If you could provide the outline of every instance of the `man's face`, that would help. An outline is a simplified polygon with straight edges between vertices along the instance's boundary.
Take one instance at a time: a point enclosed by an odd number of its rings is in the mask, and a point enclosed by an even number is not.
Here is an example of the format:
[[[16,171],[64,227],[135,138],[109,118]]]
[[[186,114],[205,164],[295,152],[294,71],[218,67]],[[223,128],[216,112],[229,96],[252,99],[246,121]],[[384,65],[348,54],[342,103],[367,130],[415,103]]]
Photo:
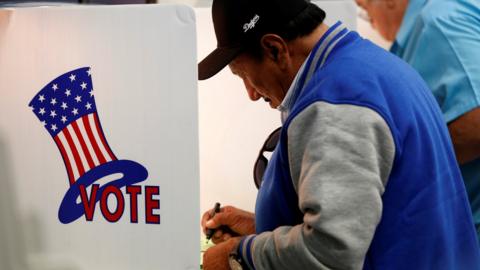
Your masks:
[[[394,41],[402,21],[404,13],[408,4],[408,0],[355,0],[358,5],[368,13],[372,27],[376,29],[380,34],[384,38],[389,41]]]
[[[232,73],[240,77],[243,81],[248,94],[251,100],[255,101],[262,98],[269,103],[272,108],[277,108],[282,102],[288,90],[284,86],[284,78],[281,77],[281,73],[278,67],[275,63],[267,58],[261,59],[263,60],[256,59],[244,53],[235,58],[229,65]]]

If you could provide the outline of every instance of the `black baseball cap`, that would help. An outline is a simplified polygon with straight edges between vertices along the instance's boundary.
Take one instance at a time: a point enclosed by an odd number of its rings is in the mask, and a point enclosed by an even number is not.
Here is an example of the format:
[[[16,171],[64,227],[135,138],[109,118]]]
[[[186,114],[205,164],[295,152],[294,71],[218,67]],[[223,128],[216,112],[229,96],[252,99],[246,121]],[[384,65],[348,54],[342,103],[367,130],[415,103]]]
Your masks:
[[[217,42],[217,48],[198,64],[198,72],[199,80],[205,80],[215,75],[227,65],[249,45],[253,42],[258,42],[263,35],[284,25],[301,13],[309,4],[309,0],[214,0],[212,6],[212,16]]]

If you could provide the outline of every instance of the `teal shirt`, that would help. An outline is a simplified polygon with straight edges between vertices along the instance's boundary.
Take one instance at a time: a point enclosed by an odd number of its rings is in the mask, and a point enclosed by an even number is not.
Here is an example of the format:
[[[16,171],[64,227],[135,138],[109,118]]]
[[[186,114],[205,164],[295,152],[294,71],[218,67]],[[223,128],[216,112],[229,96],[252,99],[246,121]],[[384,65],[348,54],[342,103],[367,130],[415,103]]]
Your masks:
[[[480,106],[480,0],[410,0],[410,1],[395,41],[390,51],[402,58],[416,69],[428,84],[440,106],[447,123]],[[480,240],[480,158],[460,167],[466,186],[478,235]]]

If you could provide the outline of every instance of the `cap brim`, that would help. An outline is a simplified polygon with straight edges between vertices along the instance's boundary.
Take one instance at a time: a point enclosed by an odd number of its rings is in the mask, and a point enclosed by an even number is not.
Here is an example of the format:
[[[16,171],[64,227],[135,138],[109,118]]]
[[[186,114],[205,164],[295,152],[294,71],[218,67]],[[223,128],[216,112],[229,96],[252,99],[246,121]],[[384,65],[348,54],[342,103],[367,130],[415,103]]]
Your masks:
[[[242,50],[242,47],[228,48],[222,47],[216,49],[205,58],[198,64],[198,80],[205,80],[210,78],[219,72],[232,61],[235,57],[239,55]]]

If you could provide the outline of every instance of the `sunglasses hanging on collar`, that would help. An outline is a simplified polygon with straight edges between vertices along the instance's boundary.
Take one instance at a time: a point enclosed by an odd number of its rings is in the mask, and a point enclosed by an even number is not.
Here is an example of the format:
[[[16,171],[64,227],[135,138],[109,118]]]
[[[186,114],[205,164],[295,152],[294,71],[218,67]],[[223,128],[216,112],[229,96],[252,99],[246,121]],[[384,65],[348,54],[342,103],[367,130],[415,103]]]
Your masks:
[[[254,182],[258,190],[259,189],[263,180],[263,177],[269,161],[265,156],[265,152],[273,152],[277,146],[280,136],[281,130],[281,126],[272,132],[268,137],[264,143],[260,151],[255,163],[253,172],[254,174]]]

